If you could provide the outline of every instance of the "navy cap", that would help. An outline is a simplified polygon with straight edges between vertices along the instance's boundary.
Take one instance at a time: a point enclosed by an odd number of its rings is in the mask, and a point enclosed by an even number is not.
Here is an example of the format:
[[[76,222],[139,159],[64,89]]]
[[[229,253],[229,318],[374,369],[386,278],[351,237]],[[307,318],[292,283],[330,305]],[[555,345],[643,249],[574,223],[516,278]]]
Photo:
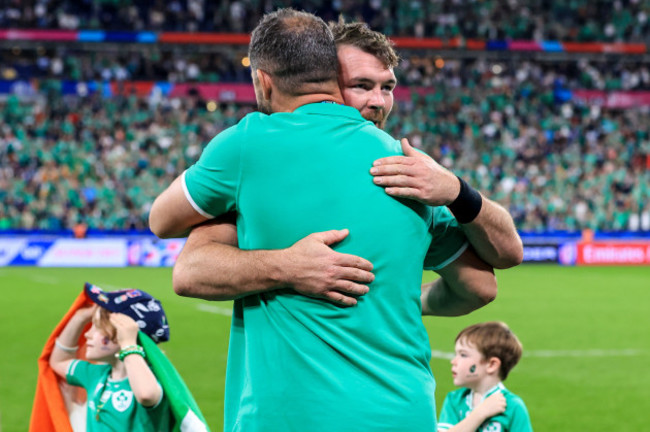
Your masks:
[[[160,302],[149,294],[141,290],[135,289],[130,289],[107,292],[96,286],[86,282],[84,288],[86,293],[93,302],[106,309],[111,312],[124,314],[130,317],[138,323],[141,331],[149,336],[155,343],[169,341],[169,327],[165,313]]]

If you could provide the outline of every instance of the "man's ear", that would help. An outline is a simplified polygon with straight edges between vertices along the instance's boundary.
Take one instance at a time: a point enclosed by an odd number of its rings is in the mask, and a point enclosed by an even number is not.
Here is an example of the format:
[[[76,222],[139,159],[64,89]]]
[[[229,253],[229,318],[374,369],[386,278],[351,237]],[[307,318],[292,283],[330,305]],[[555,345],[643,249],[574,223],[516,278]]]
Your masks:
[[[257,68],[256,73],[261,87],[263,98],[266,100],[270,100],[271,98],[273,84],[271,75],[264,71]]]
[[[499,374],[499,372],[501,364],[501,360],[497,357],[490,357],[487,361],[487,366],[486,371],[490,374]]]

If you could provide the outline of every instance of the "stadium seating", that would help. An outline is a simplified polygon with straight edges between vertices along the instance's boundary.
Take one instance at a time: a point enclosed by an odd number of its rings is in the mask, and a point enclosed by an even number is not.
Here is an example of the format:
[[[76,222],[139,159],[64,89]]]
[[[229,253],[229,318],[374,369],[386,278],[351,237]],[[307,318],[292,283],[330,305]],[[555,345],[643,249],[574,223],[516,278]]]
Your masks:
[[[554,80],[573,81],[577,77],[563,77],[532,62],[523,68],[506,67],[498,76],[476,63],[448,65],[448,71],[424,78],[432,92],[423,96],[414,93],[396,106],[386,128],[393,136],[406,138],[511,210],[519,229],[534,230],[591,228],[598,230],[650,230],[650,217],[647,203],[650,197],[650,149],[647,108],[617,109],[586,107],[576,99],[560,101]],[[71,228],[81,220],[94,229],[146,228],[148,206],[161,189],[199,156],[202,147],[216,134],[253,109],[251,105],[224,103],[207,108],[207,102],[196,96],[187,98],[120,96],[106,97],[100,93],[85,97],[62,95],[59,81],[44,80],[34,98],[8,97],[0,106],[2,129],[0,136],[0,228],[33,228],[48,229]],[[527,79],[516,78],[523,73]]]
[[[397,73],[400,94],[386,130],[395,137],[404,137],[507,208],[521,231],[559,230],[650,231],[650,118],[650,68],[637,57],[622,55],[521,56],[510,53],[460,55],[421,49],[404,49]],[[146,229],[149,206],[156,195],[201,154],[201,149],[213,136],[254,109],[250,100],[206,98],[195,92],[181,98],[160,89],[187,84],[234,83],[248,86],[251,74],[242,61],[247,47],[229,44],[204,50],[148,45],[146,49],[131,46],[124,51],[114,44],[47,44],[28,41],[20,45],[0,44],[0,229],[71,229],[82,223],[92,229]],[[598,13],[604,2],[580,0],[571,2],[417,1],[328,2],[313,0],[302,5],[329,20],[341,14],[363,20],[389,35],[505,39],[650,42],[644,2],[614,1],[611,14]],[[263,3],[238,1],[206,2],[199,0],[151,2],[128,1],[15,3],[0,12],[0,28],[248,32],[263,13]],[[146,80],[145,91],[128,91]],[[288,6],[292,3],[273,1],[274,6]]]
[[[647,2],[635,0],[579,0],[560,2],[544,0],[517,1],[471,0],[413,0],[409,1],[389,0],[375,0],[330,2],[325,0],[295,1],[287,0],[257,1],[227,0],[216,2],[201,0],[146,1],[142,0],[109,0],[88,2],[64,1],[10,2],[0,14],[0,28],[89,29],[128,31],[132,30],[247,33],[252,29],[267,9],[291,6],[313,12],[326,19],[334,20],[340,15],[369,23],[371,27],[392,36],[464,37],[486,39],[602,41],[647,42],[649,27]]]

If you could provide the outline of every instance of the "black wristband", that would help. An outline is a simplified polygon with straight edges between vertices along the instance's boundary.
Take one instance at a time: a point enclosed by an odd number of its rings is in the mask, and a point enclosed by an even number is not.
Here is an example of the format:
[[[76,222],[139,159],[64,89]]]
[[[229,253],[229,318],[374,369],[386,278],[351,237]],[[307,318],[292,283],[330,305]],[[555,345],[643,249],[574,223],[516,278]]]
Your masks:
[[[479,192],[467,184],[464,180],[457,176],[460,182],[460,191],[458,196],[452,203],[447,206],[459,223],[464,224],[472,222],[478,215],[482,207],[482,197]]]

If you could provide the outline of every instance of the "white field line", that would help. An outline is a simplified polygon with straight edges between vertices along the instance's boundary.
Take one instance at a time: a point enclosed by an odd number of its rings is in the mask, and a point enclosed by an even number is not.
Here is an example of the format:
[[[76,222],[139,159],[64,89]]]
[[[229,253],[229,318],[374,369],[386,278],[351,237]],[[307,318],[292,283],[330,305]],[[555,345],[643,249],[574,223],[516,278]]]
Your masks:
[[[24,276],[28,279],[34,282],[41,284],[45,284],[54,285],[59,284],[59,278],[50,276],[44,276],[31,274]],[[98,286],[105,291],[112,291],[130,289],[133,287],[124,286],[120,286],[100,283],[96,286]],[[80,290],[84,285],[80,284],[81,286]]]
[[[634,349],[607,350],[603,349],[592,349],[588,350],[538,350],[528,351],[523,353],[523,357],[540,358],[563,357],[608,357],[637,356],[646,354],[646,350]],[[452,360],[454,353],[440,351],[436,350],[432,350],[432,358]]]
[[[228,308],[211,305],[201,303],[196,306],[198,310],[225,316],[232,316],[232,309]]]
[[[587,350],[538,350],[527,353],[524,352],[524,356],[531,357],[608,357],[631,356],[636,356],[643,355],[646,351],[638,349],[591,349]]]
[[[29,275],[25,275],[26,278],[34,282],[41,284],[48,284],[53,285],[58,284],[58,282],[57,278],[53,277],[49,277],[31,274],[27,274]]]
[[[606,357],[629,356],[636,356],[645,354],[646,350],[632,349],[611,350],[595,349],[589,350],[537,350],[524,352],[524,357],[550,358],[551,357]],[[197,309],[201,311],[227,316],[232,316],[232,309],[212,305],[198,304]],[[437,350],[432,350],[432,358],[451,360],[455,354]]]
[[[42,284],[47,284],[54,285],[59,284],[59,278],[54,276],[45,276],[37,274],[28,274],[24,276],[30,280],[37,283]],[[120,286],[107,284],[102,284],[101,282],[97,285],[101,288],[106,291],[110,291],[130,289],[131,287]],[[79,285],[83,288],[83,283]]]
[[[132,289],[132,287],[127,287],[112,285],[105,285],[100,283],[100,284],[96,285],[105,291],[114,291],[121,290]]]

